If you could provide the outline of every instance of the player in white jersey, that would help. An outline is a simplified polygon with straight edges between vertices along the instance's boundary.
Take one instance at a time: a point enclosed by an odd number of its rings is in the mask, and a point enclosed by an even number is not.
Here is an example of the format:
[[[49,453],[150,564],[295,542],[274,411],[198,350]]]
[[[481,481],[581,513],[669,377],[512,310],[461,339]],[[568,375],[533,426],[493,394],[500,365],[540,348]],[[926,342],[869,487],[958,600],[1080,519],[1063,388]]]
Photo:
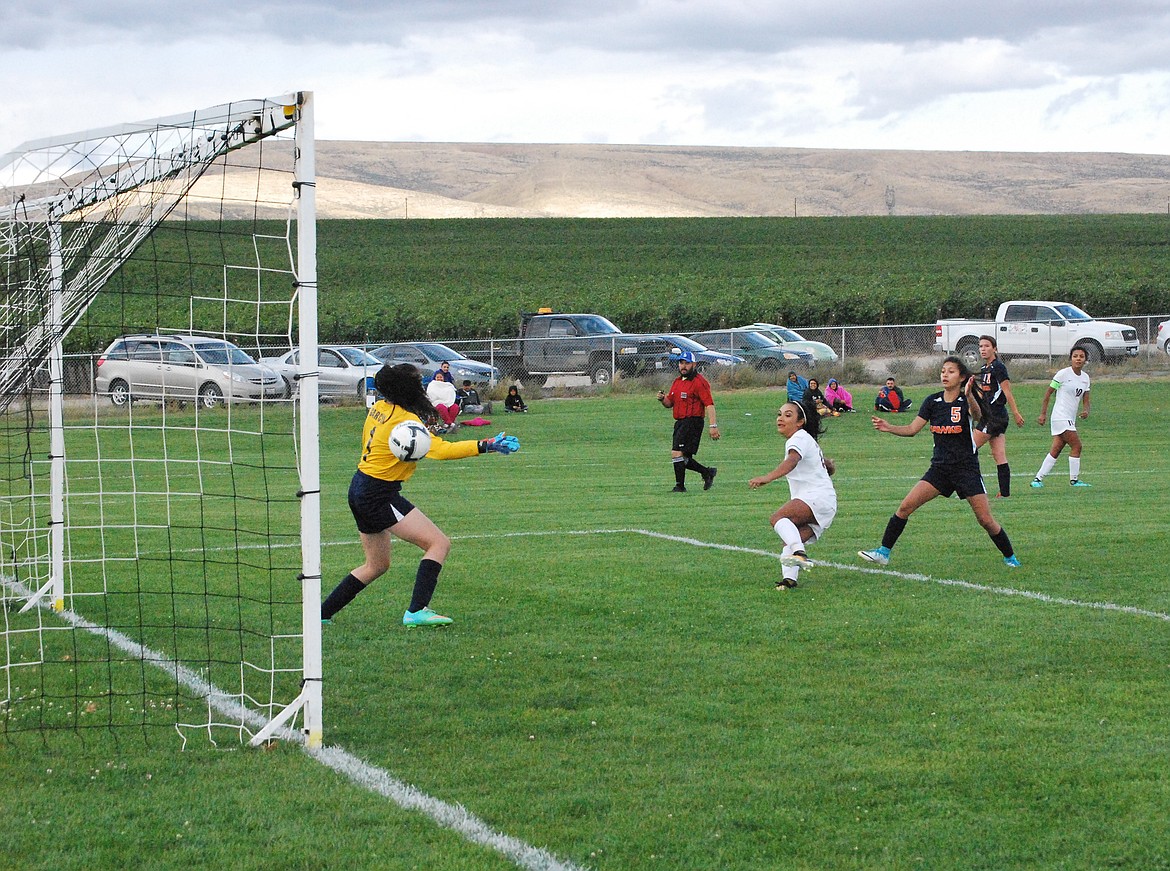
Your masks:
[[[1051,397],[1056,394],[1050,425],[1053,438],[1052,445],[1032,483],[1032,488],[1042,488],[1044,478],[1053,468],[1065,445],[1070,447],[1069,472],[1071,485],[1075,487],[1088,487],[1092,485],[1079,480],[1082,449],[1081,439],[1076,429],[1076,420],[1080,406],[1079,418],[1088,419],[1090,411],[1090,377],[1082,371],[1087,359],[1087,353],[1081,348],[1074,348],[1070,353],[1070,366],[1058,371],[1046,391],[1038,421],[1042,426],[1045,422]]]
[[[772,514],[770,522],[785,544],[782,554],[782,576],[775,586],[779,590],[796,587],[800,569],[814,566],[803,549],[806,543],[818,540],[833,522],[837,509],[836,493],[830,477],[836,469],[833,460],[825,458],[817,440],[820,434],[820,417],[800,403],[788,402],[783,405],[777,415],[777,430],[786,438],[783,461],[772,472],[750,479],[749,486],[753,490],[784,477],[789,483],[790,499]]]

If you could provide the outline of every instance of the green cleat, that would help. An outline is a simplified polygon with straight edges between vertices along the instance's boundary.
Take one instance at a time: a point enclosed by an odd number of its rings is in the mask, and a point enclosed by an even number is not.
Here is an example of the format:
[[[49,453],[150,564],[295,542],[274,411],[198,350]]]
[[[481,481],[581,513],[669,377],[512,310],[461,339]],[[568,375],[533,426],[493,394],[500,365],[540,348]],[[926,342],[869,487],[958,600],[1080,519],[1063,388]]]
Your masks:
[[[453,623],[452,618],[438,614],[428,607],[425,607],[417,611],[413,612],[408,611],[404,612],[403,625],[408,627],[427,626],[438,626],[447,625]]]
[[[1087,488],[1092,486],[1090,483],[1083,482],[1078,479],[1074,479],[1070,481],[1070,485],[1073,487]]]
[[[1044,484],[1042,480],[1036,477],[1030,484],[1031,487],[1036,489],[1043,488]]]

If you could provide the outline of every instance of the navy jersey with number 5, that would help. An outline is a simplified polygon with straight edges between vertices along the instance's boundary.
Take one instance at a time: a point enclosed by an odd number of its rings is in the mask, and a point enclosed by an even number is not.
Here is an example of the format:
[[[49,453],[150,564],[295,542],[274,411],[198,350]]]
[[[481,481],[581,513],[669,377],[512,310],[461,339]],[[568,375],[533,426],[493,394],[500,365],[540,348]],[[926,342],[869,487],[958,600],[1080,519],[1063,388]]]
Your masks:
[[[961,392],[953,402],[946,401],[942,390],[927,397],[920,407],[917,415],[926,421],[934,438],[932,465],[979,468],[967,396]]]

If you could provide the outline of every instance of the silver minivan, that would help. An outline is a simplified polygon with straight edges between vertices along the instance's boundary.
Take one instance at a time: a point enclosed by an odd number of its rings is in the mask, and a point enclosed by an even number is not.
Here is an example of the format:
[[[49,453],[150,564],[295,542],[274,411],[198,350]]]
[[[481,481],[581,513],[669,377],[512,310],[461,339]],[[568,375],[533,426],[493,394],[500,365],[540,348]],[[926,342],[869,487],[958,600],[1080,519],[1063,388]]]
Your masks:
[[[198,401],[202,407],[211,408],[225,402],[253,402],[282,397],[285,387],[283,379],[269,367],[260,365],[241,349],[230,342],[218,338],[187,335],[130,335],[117,338],[97,360],[95,391],[101,395],[108,395],[114,405],[120,406],[134,400]]]

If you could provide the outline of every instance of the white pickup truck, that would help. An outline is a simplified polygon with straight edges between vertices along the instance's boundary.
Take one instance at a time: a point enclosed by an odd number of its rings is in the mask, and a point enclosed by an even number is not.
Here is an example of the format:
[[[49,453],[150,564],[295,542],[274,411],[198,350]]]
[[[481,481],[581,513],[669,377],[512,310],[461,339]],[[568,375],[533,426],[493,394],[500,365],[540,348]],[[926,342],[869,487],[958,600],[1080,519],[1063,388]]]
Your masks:
[[[1074,305],[1065,302],[1019,300],[1005,302],[1000,306],[994,321],[959,319],[946,319],[936,322],[934,350],[941,353],[958,355],[973,369],[981,365],[978,347],[980,335],[995,336],[999,355],[1007,357],[1034,357],[1065,358],[1073,348],[1083,348],[1089,362],[1137,357],[1139,350],[1136,328],[1123,324],[1096,320]]]

